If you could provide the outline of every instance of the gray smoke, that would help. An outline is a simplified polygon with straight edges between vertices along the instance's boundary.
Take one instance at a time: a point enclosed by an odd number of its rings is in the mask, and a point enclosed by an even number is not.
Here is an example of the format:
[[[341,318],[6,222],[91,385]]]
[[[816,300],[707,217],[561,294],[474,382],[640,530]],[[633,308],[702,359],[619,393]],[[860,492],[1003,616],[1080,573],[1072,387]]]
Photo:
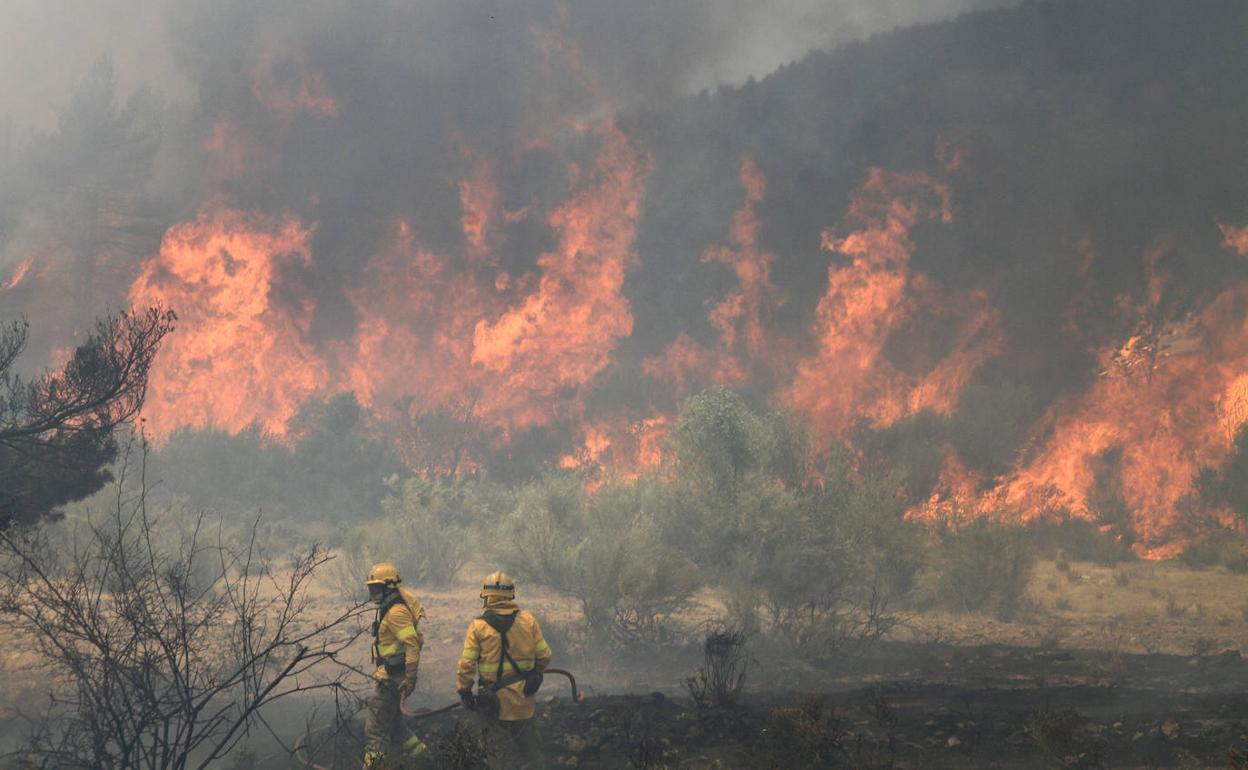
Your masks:
[[[584,0],[561,4],[540,0],[501,2],[486,0],[450,0],[349,2],[341,0],[197,3],[190,0],[3,0],[0,4],[0,51],[5,51],[0,72],[0,115],[9,118],[18,134],[53,129],[70,92],[102,55],[113,58],[122,94],[147,83],[175,101],[193,97],[194,70],[206,56],[238,57],[258,44],[280,41],[292,46],[311,39],[338,39],[400,52],[414,69],[451,74],[530,43],[534,29],[563,27],[569,39],[578,45],[610,96],[625,103],[757,78],[808,53],[893,28],[946,18],[968,10],[1016,4],[1017,0],[778,0],[769,4],[742,0],[694,0],[687,2]]]

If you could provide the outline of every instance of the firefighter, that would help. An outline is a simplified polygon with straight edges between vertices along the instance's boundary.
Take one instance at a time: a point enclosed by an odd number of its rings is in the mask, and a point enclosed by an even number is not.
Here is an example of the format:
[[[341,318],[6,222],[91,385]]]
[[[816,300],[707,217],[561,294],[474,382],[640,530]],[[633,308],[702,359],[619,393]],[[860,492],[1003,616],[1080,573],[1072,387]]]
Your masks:
[[[423,641],[418,625],[425,613],[421,604],[413,593],[400,585],[401,581],[397,566],[383,562],[372,566],[367,579],[370,600],[377,605],[377,615],[373,627],[373,658],[377,668],[374,674],[374,691],[369,701],[365,729],[366,738],[364,764],[365,769],[382,767],[388,757],[392,762],[400,757],[415,758],[428,748],[402,721],[401,708],[402,702],[415,686]]]
[[[483,721],[486,755],[491,767],[536,770],[544,767],[535,717],[535,697],[551,659],[551,651],[535,618],[516,606],[513,580],[503,572],[495,572],[486,578],[480,594],[485,612],[469,625],[458,667],[456,687],[465,707],[478,713]],[[474,677],[478,680],[477,694],[472,693]]]

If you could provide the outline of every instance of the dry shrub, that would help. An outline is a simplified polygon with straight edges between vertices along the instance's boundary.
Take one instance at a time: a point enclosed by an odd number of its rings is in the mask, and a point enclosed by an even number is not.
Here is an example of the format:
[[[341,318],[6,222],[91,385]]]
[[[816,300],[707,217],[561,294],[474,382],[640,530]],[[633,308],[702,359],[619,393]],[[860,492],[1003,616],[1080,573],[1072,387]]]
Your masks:
[[[425,767],[431,766],[445,770],[474,770],[487,767],[486,759],[479,728],[468,719],[458,719],[450,727],[440,730],[427,741],[429,747]]]
[[[713,707],[733,706],[737,703],[752,662],[745,648],[746,634],[738,629],[729,627],[709,631],[705,637],[703,647],[703,663],[694,674],[683,682],[698,708],[703,710]]]
[[[757,758],[761,766],[773,768],[824,767],[834,766],[844,755],[848,731],[833,709],[827,706],[822,697],[811,695],[803,697],[795,707],[772,709],[769,714],[763,740],[758,743],[761,755]]]
[[[1074,709],[1059,709],[1046,706],[1032,711],[1028,716],[1024,728],[1025,734],[1045,753],[1052,757],[1060,767],[1081,770],[1108,767],[1103,741],[1097,740],[1088,728],[1087,720]]]
[[[1187,607],[1179,602],[1172,593],[1167,596],[1167,601],[1165,610],[1167,617],[1175,619],[1183,617],[1187,611]]]
[[[202,516],[186,531],[148,511],[145,483],[127,491],[128,454],[118,469],[113,507],[84,520],[74,537],[60,541],[43,530],[0,529],[0,618],[26,628],[42,657],[64,675],[49,679],[49,709],[32,720],[20,752],[31,767],[184,768],[225,760],[261,722],[261,710],[289,696],[345,694],[350,671],[336,661],[363,632],[350,610],[319,616],[308,592],[329,554],[317,545],[275,561],[263,556],[253,528],[237,547]]]

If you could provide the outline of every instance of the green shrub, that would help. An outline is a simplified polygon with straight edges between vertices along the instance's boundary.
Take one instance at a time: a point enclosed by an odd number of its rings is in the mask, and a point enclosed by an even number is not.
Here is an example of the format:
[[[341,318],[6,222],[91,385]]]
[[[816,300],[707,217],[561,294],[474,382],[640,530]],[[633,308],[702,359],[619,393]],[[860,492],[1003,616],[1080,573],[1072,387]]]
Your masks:
[[[670,618],[685,606],[699,583],[698,571],[686,556],[668,545],[657,513],[667,491],[655,480],[609,483],[587,496],[579,479],[567,474],[551,474],[524,487],[500,528],[504,538],[496,555],[518,579],[527,578],[579,599],[588,629],[605,641],[655,644],[671,637]]]
[[[1036,550],[1057,554],[1056,559],[1059,565],[1072,561],[1091,562],[1099,565],[1110,566],[1136,559],[1131,547],[1130,537],[1124,538],[1118,529],[1103,523],[1067,516],[1055,522],[1036,523],[1028,526],[1028,535]]]
[[[967,523],[947,522],[937,529],[938,544],[934,554],[934,571],[941,598],[949,607],[966,612],[989,610],[1004,620],[1012,619],[1022,603],[1034,563],[1034,556],[1020,528],[999,524],[983,519],[977,519]]]
[[[373,562],[392,560],[398,567],[406,585],[446,586],[480,545],[481,532],[489,532],[489,525],[496,517],[495,509],[506,503],[505,493],[478,479],[429,479],[393,476],[385,481],[389,494],[380,502],[384,514],[375,520],[352,528],[344,535],[338,561],[331,573],[338,589],[358,598],[360,577]]]
[[[174,431],[149,460],[148,477],[161,481],[154,491],[154,502],[165,504],[164,496],[183,500],[191,510],[205,510],[249,524],[259,509],[264,512],[265,539],[282,540],[293,534],[298,542],[307,542],[301,534],[310,522],[363,521],[380,514],[382,499],[390,492],[384,480],[404,470],[394,449],[378,437],[372,415],[363,409],[351,393],[341,393],[325,399],[313,399],[303,404],[287,426],[287,434],[281,441],[254,426],[234,434],[222,430],[185,428]],[[287,523],[285,532],[275,528]]]
[[[1229,533],[1220,533],[1221,536],[1207,537],[1189,545],[1180,556],[1180,561],[1190,566],[1206,568],[1216,566],[1222,566],[1235,573],[1248,573],[1248,544],[1242,538]]]
[[[796,653],[808,657],[821,658],[875,641],[895,623],[894,603],[909,591],[922,560],[922,527],[905,520],[892,477],[855,477],[835,457],[819,486],[793,492],[758,474],[741,484],[734,506],[717,518],[738,530],[736,536],[716,554],[702,554],[701,567],[728,589],[732,621],[743,628],[761,627],[775,635]]]

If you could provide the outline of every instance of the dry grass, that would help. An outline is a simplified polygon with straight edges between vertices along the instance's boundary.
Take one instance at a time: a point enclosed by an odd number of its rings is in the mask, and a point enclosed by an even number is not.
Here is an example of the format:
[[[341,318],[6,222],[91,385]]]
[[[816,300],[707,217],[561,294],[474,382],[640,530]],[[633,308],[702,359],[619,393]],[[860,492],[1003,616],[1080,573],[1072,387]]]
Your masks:
[[[1082,562],[1058,563],[1043,560],[1036,564],[1028,591],[1033,607],[1031,614],[1014,623],[1003,623],[984,617],[938,612],[920,613],[910,625],[917,639],[934,627],[941,627],[943,639],[954,644],[979,644],[989,642],[1012,644],[1037,644],[1036,622],[1058,614],[1068,629],[1066,645],[1085,649],[1139,653],[1191,654],[1198,641],[1201,649],[1248,651],[1248,575],[1233,573],[1220,568],[1199,570],[1174,562],[1144,562],[1105,566]],[[1079,580],[1068,578],[1077,573]]]
[[[1010,623],[988,615],[931,610],[911,614],[909,622],[893,632],[892,638],[917,641],[939,640],[954,645],[1002,644],[1039,647],[1051,635],[1045,630],[1060,626],[1062,648],[1100,650],[1109,653],[1215,654],[1229,649],[1248,653],[1248,576],[1219,569],[1197,570],[1175,562],[1122,564],[1111,568],[1074,561],[1063,571],[1052,561],[1037,562],[1028,589],[1027,610]],[[454,673],[467,623],[480,613],[479,580],[494,566],[475,562],[465,567],[449,587],[435,591],[412,585],[429,613],[422,625],[425,643],[416,702],[436,705],[454,698]],[[44,688],[47,673],[36,666],[37,656],[21,642],[18,630],[0,626],[0,642],[8,652],[0,658],[0,679],[7,681],[6,696],[0,700],[0,716],[12,716],[13,698],[29,707]],[[553,630],[574,627],[582,620],[575,600],[520,581],[518,602]],[[692,638],[699,636],[707,621],[723,615],[724,608],[712,590],[698,593],[694,607],[680,619]],[[341,609],[341,594],[327,578],[316,590],[315,599],[327,614]],[[608,655],[601,666],[589,666],[584,680],[591,686],[614,678],[613,661]],[[362,640],[352,652],[361,668],[368,669],[368,640]],[[640,688],[662,686],[662,681],[648,682],[640,672],[630,671],[626,677]],[[1066,577],[1071,571],[1081,576],[1076,583]],[[563,649],[554,644],[557,662]]]

